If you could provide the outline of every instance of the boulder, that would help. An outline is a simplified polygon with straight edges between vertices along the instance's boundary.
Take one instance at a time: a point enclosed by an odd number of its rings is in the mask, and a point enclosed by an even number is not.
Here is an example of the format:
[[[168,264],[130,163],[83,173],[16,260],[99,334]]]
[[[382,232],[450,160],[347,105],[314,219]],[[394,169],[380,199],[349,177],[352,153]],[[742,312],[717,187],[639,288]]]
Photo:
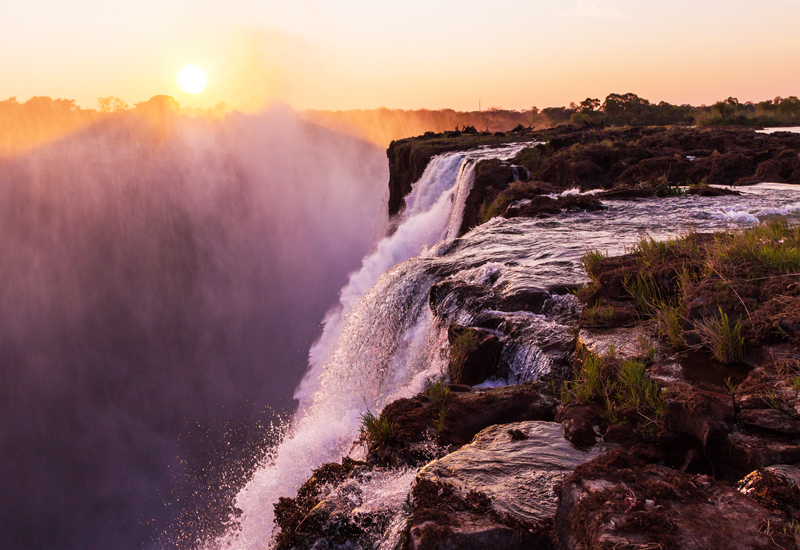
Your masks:
[[[782,464],[793,464],[800,463],[800,441],[796,438],[787,439],[766,434],[746,433],[733,433],[728,436],[725,454],[726,460],[742,474],[764,467]]]
[[[772,432],[796,436],[800,436],[800,420],[793,418],[782,411],[777,409],[770,408],[768,409],[747,409],[741,410],[737,417],[738,423],[752,428],[756,428]]]
[[[555,198],[546,196],[539,196],[524,201],[520,201],[511,204],[503,214],[503,218],[528,217],[544,217],[559,214],[565,211],[593,211],[604,210],[605,208],[599,200],[593,197],[575,194],[573,195],[566,195]]]
[[[556,422],[561,422],[564,430],[564,437],[574,445],[581,448],[588,448],[595,444],[596,440],[595,430],[593,426],[601,421],[602,408],[598,405],[594,403],[572,403],[565,405],[560,405],[556,413]]]
[[[489,550],[535,548],[549,548],[549,524],[557,505],[555,488],[576,466],[598,455],[599,449],[584,451],[577,449],[562,438],[560,424],[545,422],[521,422],[492,426],[479,433],[469,445],[426,466],[419,472],[412,494],[412,522],[409,533],[410,549],[444,548],[485,549]]]
[[[734,489],[707,476],[695,476],[638,460],[625,451],[613,450],[578,468],[560,487],[558,508],[555,518],[555,531],[560,547],[566,550],[586,550],[604,548],[679,548],[683,550],[730,549],[753,550],[791,548],[795,542],[784,519]]]
[[[449,391],[444,403],[424,393],[409,399],[400,399],[387,405],[380,415],[394,425],[392,438],[379,447],[371,449],[370,462],[395,465],[425,463],[441,453],[438,449],[456,449],[470,442],[477,433],[491,425],[523,420],[553,420],[557,402],[542,392],[542,383],[528,383],[520,385],[469,391]]]
[[[747,475],[738,485],[738,490],[744,494],[751,497],[767,509],[783,513],[787,519],[800,519],[800,468],[788,465],[776,465],[754,471]]]
[[[642,328],[636,327],[629,328],[623,327],[612,328],[614,329],[582,328],[578,335],[578,345],[597,355],[603,355],[607,353],[613,348],[616,357],[622,360],[643,356],[642,344],[651,345],[655,348],[662,347],[659,341],[642,332]]]

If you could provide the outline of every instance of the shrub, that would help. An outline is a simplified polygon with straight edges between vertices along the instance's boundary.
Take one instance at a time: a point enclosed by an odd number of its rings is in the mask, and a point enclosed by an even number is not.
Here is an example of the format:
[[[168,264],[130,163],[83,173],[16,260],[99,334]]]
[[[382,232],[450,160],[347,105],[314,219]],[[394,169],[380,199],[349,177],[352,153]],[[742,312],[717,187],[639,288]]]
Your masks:
[[[632,358],[622,361],[618,375],[616,385],[618,393],[617,398],[623,406],[645,411],[660,416],[665,410],[666,404],[656,383],[646,376],[646,370],[644,361]]]
[[[645,333],[640,332],[637,335],[637,341],[636,345],[637,351],[641,357],[650,362],[654,360],[656,351],[654,346],[649,338],[644,334]]]
[[[583,318],[590,327],[610,327],[614,326],[615,317],[615,311],[613,306],[607,305],[601,305],[599,304],[585,308],[583,312]]]
[[[630,279],[626,279],[622,284],[635,300],[639,311],[644,314],[650,316],[654,315],[658,309],[658,305],[664,301],[661,288],[652,274],[648,272],[644,272]]]
[[[520,152],[510,161],[514,164],[524,166],[528,171],[530,175],[536,175],[546,159],[538,148],[534,147],[527,147]]]

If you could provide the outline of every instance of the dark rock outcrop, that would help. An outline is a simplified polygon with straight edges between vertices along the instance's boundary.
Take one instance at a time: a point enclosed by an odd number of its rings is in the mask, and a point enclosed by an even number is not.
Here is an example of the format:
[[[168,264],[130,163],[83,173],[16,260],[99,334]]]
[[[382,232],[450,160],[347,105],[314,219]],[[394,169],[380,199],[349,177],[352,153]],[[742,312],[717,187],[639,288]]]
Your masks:
[[[683,550],[706,550],[712,548],[767,550],[794,547],[794,537],[784,517],[765,508],[752,499],[708,476],[695,476],[653,464],[648,464],[623,451],[615,450],[579,467],[561,486],[559,504],[555,519],[555,531],[561,548],[568,550],[586,550],[602,548],[679,548]]]
[[[460,231],[460,235],[483,222],[481,208],[488,204],[492,203],[500,192],[508,188],[515,179],[513,169],[509,163],[496,159],[479,160],[475,168],[473,186],[465,202]]]
[[[503,218],[528,217],[542,217],[555,215],[567,211],[596,211],[605,209],[601,202],[594,197],[584,196],[578,194],[555,197],[541,196],[511,204],[503,214]]]
[[[538,383],[528,383],[519,385],[481,390],[471,390],[467,387],[453,387],[443,403],[435,398],[423,393],[409,399],[400,399],[387,405],[380,415],[394,425],[392,439],[371,450],[371,462],[394,465],[424,463],[435,457],[438,448],[456,449],[470,442],[477,433],[492,425],[517,421],[538,420],[551,421],[555,416],[556,401],[543,392],[543,385]]]
[[[747,185],[764,181],[800,184],[800,135],[788,133],[761,134],[750,128],[684,128],[680,127],[610,128],[584,128],[562,126],[530,134],[526,137],[462,135],[457,137],[426,136],[393,142],[388,151],[390,163],[390,214],[394,215],[401,209],[403,198],[422,174],[433,155],[461,148],[465,150],[483,143],[505,143],[511,141],[546,141],[547,145],[535,145],[539,160],[520,174],[558,187],[605,188],[624,187],[620,192],[610,194],[606,198],[628,198],[652,196],[642,183],[662,181],[667,185],[705,184],[688,192],[712,197],[722,192],[704,185]],[[511,165],[498,161],[482,161],[478,166],[473,192],[467,200],[461,234],[484,221],[486,209],[497,197],[509,190],[514,179]],[[531,199],[532,192],[504,200],[502,209],[489,215],[501,215],[509,203],[521,199]]]

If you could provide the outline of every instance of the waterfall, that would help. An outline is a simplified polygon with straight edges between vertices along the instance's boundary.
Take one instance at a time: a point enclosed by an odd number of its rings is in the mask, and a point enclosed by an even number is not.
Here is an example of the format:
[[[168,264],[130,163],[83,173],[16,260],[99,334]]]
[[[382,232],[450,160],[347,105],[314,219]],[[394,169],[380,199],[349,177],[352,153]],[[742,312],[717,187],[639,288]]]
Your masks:
[[[457,237],[466,199],[471,189],[477,162],[485,158],[511,158],[525,145],[516,145],[444,154],[433,158],[405,201],[406,205],[395,225],[396,231],[379,242],[363,261],[361,269],[350,276],[348,284],[341,291],[339,304],[327,314],[322,335],[309,352],[309,370],[296,392],[300,407],[284,438],[237,496],[236,506],[241,512],[235,527],[215,546],[225,548],[247,549],[268,547],[273,528],[273,505],[279,497],[292,496],[315,468],[326,462],[335,461],[351,452],[359,430],[361,415],[367,410],[377,412],[394,399],[411,396],[422,390],[427,378],[439,375],[446,366],[442,349],[446,344],[446,331],[436,325],[428,304],[429,288],[436,278],[428,268],[432,258],[431,247],[442,241]]]

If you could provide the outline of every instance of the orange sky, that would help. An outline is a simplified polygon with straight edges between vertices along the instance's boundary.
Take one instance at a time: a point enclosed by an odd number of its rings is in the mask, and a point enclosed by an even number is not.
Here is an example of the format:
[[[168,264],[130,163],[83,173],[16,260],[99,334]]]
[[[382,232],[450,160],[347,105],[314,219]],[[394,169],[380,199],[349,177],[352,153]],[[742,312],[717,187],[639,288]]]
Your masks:
[[[673,2],[497,0],[491,3],[468,0],[409,0],[392,4],[363,0],[228,1],[145,0],[135,3],[109,3],[93,0],[69,2],[30,0],[5,6],[0,28],[0,100],[14,95],[21,101],[37,94],[75,99],[84,107],[94,107],[98,96],[115,95],[131,104],[158,94],[170,94],[186,107],[209,107],[221,101],[249,111],[277,99],[297,109],[430,108],[477,109],[478,105],[519,109],[560,105],[586,98],[631,91],[651,100],[699,104],[734,96],[742,101],[800,94],[800,0]],[[210,84],[204,93],[193,97],[178,90],[174,77],[180,67],[191,62],[206,68]]]

